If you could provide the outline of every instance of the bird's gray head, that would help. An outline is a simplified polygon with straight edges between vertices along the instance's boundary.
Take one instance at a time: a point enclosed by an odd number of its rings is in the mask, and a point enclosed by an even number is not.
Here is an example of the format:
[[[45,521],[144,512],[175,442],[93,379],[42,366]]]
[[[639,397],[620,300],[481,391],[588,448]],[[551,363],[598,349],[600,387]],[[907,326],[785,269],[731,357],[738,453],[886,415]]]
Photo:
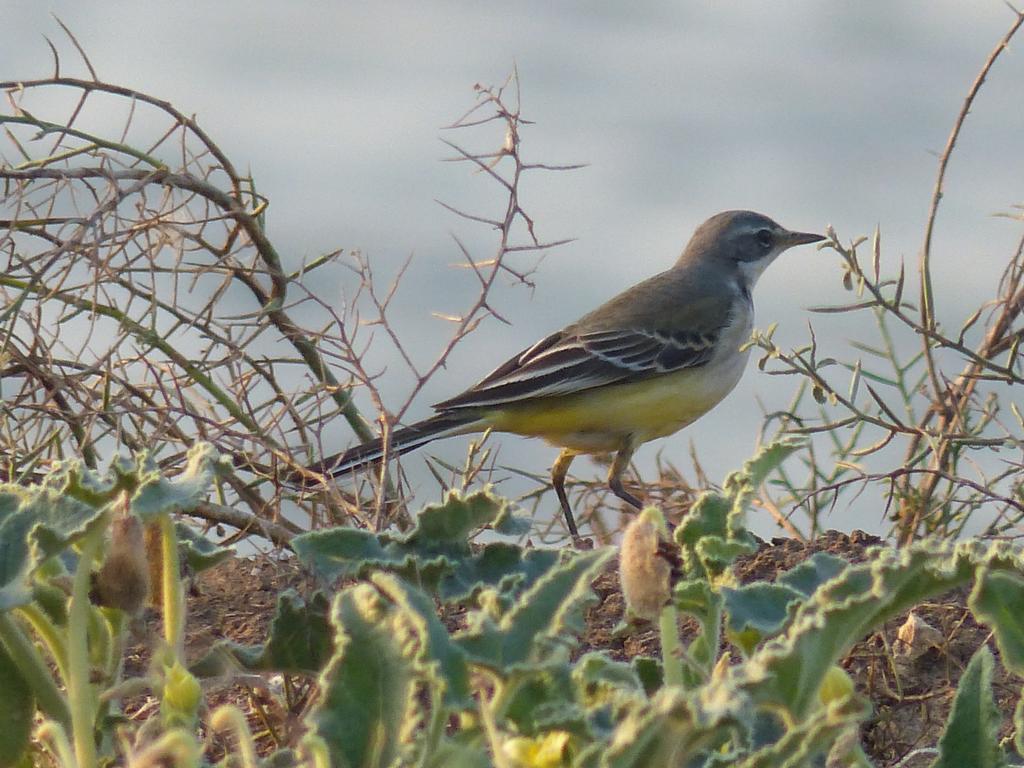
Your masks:
[[[698,227],[680,258],[679,263],[688,265],[699,264],[706,267],[716,267],[735,273],[740,280],[744,291],[749,291],[765,268],[782,252],[793,246],[815,242],[825,239],[821,235],[787,230],[768,217],[755,212],[738,210],[722,212],[711,217]]]

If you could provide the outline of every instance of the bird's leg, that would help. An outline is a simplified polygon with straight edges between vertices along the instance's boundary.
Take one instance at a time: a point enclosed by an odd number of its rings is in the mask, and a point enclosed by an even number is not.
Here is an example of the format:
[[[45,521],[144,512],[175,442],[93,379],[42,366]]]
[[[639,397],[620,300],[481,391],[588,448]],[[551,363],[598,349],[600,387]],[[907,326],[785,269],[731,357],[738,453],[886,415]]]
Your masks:
[[[634,446],[628,444],[616,453],[609,470],[607,481],[609,487],[615,495],[637,509],[642,509],[643,505],[639,499],[626,490],[622,483],[622,476],[628,468],[629,463],[635,450]]]
[[[578,532],[572,511],[565,489],[565,479],[570,466],[577,454],[564,448],[555,461],[551,469],[551,477],[552,485],[560,502],[566,523],[570,534],[574,539],[578,538]]]

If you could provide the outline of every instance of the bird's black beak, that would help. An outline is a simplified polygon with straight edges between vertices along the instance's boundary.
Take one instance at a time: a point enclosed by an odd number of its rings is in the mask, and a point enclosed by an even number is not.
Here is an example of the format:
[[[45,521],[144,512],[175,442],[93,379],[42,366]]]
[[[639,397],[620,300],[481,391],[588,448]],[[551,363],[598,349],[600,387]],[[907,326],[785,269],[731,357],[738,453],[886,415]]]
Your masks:
[[[785,243],[786,247],[790,247],[818,242],[825,239],[824,236],[812,233],[796,232],[788,231],[779,238]]]

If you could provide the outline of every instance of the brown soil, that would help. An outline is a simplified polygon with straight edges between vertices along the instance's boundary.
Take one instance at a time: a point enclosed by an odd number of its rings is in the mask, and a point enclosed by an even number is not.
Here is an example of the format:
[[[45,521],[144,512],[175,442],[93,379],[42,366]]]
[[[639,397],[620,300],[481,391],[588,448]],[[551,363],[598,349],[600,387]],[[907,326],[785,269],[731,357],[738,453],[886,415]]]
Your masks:
[[[841,664],[856,682],[857,690],[872,701],[874,714],[862,729],[862,745],[878,766],[892,766],[914,750],[935,745],[944,726],[960,675],[974,652],[985,642],[999,658],[989,630],[977,624],[966,607],[967,593],[961,589],[914,608],[916,614],[939,632],[941,642],[911,663],[896,665],[892,649],[905,615],[887,623],[884,629],[859,640]],[[194,660],[217,640],[225,638],[244,644],[263,643],[279,592],[290,586],[307,595],[314,585],[293,562],[264,558],[231,560],[199,575],[189,602],[187,656]],[[230,700],[246,711],[264,749],[290,741],[310,690],[309,682],[285,678],[292,702],[290,713],[274,706],[272,698],[261,693],[268,685],[260,677],[207,688],[212,707]],[[639,655],[659,655],[656,629],[641,625],[634,631],[615,634],[625,609],[613,563],[593,584],[600,601],[589,612],[581,650],[604,650],[620,661]],[[857,530],[849,535],[830,531],[809,545],[790,539],[775,539],[738,563],[737,572],[742,581],[769,580],[821,550],[855,562],[863,561],[866,548],[882,541]],[[1005,717],[1004,735],[1010,732],[1012,714],[1022,682],[997,664],[994,676],[995,698]],[[138,644],[129,656],[128,669],[139,669],[146,661],[145,643]],[[128,714],[144,715],[153,700],[138,699],[128,709]],[[907,763],[907,768],[927,765],[935,758],[924,755]],[[228,746],[214,741],[215,753]]]

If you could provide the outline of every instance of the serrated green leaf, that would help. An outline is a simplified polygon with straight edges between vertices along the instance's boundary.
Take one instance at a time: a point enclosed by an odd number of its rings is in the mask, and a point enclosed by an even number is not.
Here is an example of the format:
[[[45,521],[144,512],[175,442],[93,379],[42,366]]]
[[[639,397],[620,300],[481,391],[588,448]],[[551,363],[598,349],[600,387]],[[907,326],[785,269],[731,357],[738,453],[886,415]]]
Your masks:
[[[352,578],[360,575],[363,567],[402,567],[412,561],[412,555],[396,546],[393,538],[384,534],[376,535],[369,531],[347,527],[337,527],[315,531],[297,536],[292,541],[292,547],[301,562],[312,569],[319,577],[328,582],[341,578]]]
[[[850,563],[842,558],[823,552],[818,552],[805,561],[777,577],[777,583],[785,585],[799,592],[807,598],[820,586],[840,574]]]
[[[372,576],[373,582],[403,614],[419,638],[418,669],[441,694],[444,706],[453,711],[472,708],[474,704],[469,685],[469,671],[464,652],[453,643],[447,629],[438,617],[432,600],[427,595],[389,574],[377,573]]]
[[[760,486],[768,477],[771,473],[781,465],[785,459],[806,445],[806,440],[799,438],[790,438],[777,441],[762,447],[758,453],[744,464],[743,468],[732,476],[732,482],[742,482],[756,488]]]
[[[491,525],[493,530],[500,534],[508,536],[524,536],[529,533],[532,527],[531,519],[514,514],[512,505],[506,505],[498,514]]]
[[[0,493],[0,612],[31,601],[32,597],[27,584],[27,577],[32,565],[29,552],[29,534],[36,522],[30,514],[21,508],[22,496],[19,491]]]
[[[27,603],[32,599],[28,581],[30,574],[46,560],[62,551],[100,515],[102,510],[65,495],[47,486],[36,486],[31,489],[18,489],[7,485],[7,492],[0,493],[0,612]]]
[[[997,571],[985,571],[977,580],[968,602],[969,607],[979,621],[990,627],[993,631],[1000,651],[1002,663],[1015,674],[1024,674],[1024,613],[1021,609],[1024,604],[1024,579],[1015,574]]]
[[[711,536],[726,539],[728,535],[728,517],[731,510],[731,501],[721,494],[714,492],[705,492],[700,495],[675,531],[674,538],[682,547],[693,550],[699,541],[706,537]]]
[[[524,549],[519,546],[502,542],[491,542],[471,556],[456,561],[451,570],[442,577],[439,586],[439,597],[449,603],[471,603],[481,589],[489,587],[496,589],[500,594],[512,596],[528,588],[558,563],[559,551],[550,549]]]
[[[603,652],[590,652],[581,657],[571,669],[571,688],[573,692],[573,699],[585,715],[585,737],[602,742],[610,739],[626,706],[639,706],[645,703],[648,695],[635,665],[616,661]],[[660,669],[658,675],[660,685]]]
[[[1020,567],[1019,557],[998,544],[987,547],[975,542],[962,542],[954,548],[945,542],[925,541],[900,550],[878,549],[870,562],[848,568],[820,588],[800,607],[785,634],[765,644],[745,664],[730,671],[757,702],[786,708],[795,718],[803,718],[816,703],[819,688],[826,672],[854,642],[872,628],[932,595],[939,594],[966,582],[978,567]]]
[[[512,724],[515,731],[529,737],[535,737],[548,730],[567,730],[581,734],[585,732],[584,724],[585,715],[574,699],[574,691],[570,679],[570,669],[567,661],[563,660],[540,669],[522,671],[507,678],[504,683],[504,709],[497,714]]]
[[[364,577],[376,570],[392,571],[448,602],[471,601],[479,590],[491,587],[508,596],[529,587],[558,560],[557,552],[550,550],[527,550],[512,544],[492,542],[479,549],[470,546],[469,534],[507,514],[507,503],[483,490],[465,497],[452,490],[443,505],[430,505],[421,512],[413,530],[405,537],[346,528],[337,528],[304,534],[295,538],[292,543],[299,558],[325,580]]]
[[[202,677],[218,677],[240,668],[250,671],[270,671],[313,674],[320,672],[331,657],[333,645],[333,631],[328,619],[328,600],[322,593],[316,592],[307,603],[293,590],[286,590],[279,595],[275,615],[271,622],[266,642],[258,645],[247,646],[228,641],[220,641],[204,656],[189,668],[192,673]]]
[[[745,528],[745,512],[753,493],[785,458],[800,448],[805,443],[797,440],[783,440],[762,447],[756,456],[745,463],[742,469],[729,475],[724,484],[722,493],[706,492],[699,497],[674,534],[675,541],[680,545],[684,575],[691,578],[714,579],[724,572],[740,554],[756,551],[756,540]]]
[[[757,552],[757,544],[753,536],[746,531],[742,531],[734,538],[727,540],[716,537],[707,537],[698,541],[695,550],[697,556],[702,566],[709,575],[713,577],[722,573],[740,556]]]
[[[706,580],[692,579],[679,582],[675,587],[673,593],[673,603],[676,610],[694,617],[700,623],[700,628],[689,644],[686,654],[690,662],[696,662],[704,670],[710,669],[719,651],[719,642],[721,615],[723,600],[722,591],[714,590]],[[683,669],[684,682],[689,688],[698,684],[704,673],[697,672],[692,663],[685,663]]]
[[[574,684],[582,691],[585,696],[602,695],[598,689],[635,692],[643,692],[643,686],[633,665],[614,660],[603,652],[589,652],[580,657],[572,669],[571,673]]]
[[[141,459],[134,471],[138,474],[139,484],[130,501],[132,511],[145,521],[164,513],[178,511],[191,511],[207,496],[217,474],[222,471],[224,462],[210,443],[196,443],[188,451],[186,468],[181,474],[172,479],[165,478],[156,470],[145,471]]]
[[[732,502],[723,495],[713,492],[704,492],[697,500],[676,530],[674,536],[675,541],[680,545],[683,564],[683,572],[685,576],[694,579],[706,580],[715,575],[705,567],[698,552],[698,547],[703,541],[716,540],[724,543],[728,536],[728,521],[732,508]]]
[[[59,627],[65,627],[68,619],[67,606],[69,597],[67,592],[45,581],[36,579],[32,583],[32,599],[45,613],[49,620]]]
[[[420,705],[413,694],[415,689],[414,649],[403,629],[398,613],[372,585],[360,584],[338,593],[332,606],[331,621],[336,630],[334,656],[319,678],[320,697],[306,718],[312,733],[324,740],[330,752],[332,764],[354,768],[383,768],[392,764],[398,755],[405,728],[416,725],[414,713]]]
[[[597,571],[613,552],[610,547],[589,552],[576,553],[551,569],[523,594],[497,622],[484,612],[477,612],[470,617],[470,627],[455,638],[476,663],[499,670],[512,671],[516,665],[557,661],[557,655],[552,655],[557,648],[567,649],[583,631],[582,618],[584,607],[596,599],[591,588],[591,583]]]
[[[871,709],[867,701],[859,697],[849,697],[847,700],[822,708],[788,728],[784,728],[779,739],[767,747],[757,750],[743,759],[729,763],[733,768],[805,768],[816,765],[825,765],[827,755],[836,749],[838,739],[849,735],[851,743],[849,750],[855,752],[860,749],[856,739],[859,723],[870,715]],[[826,764],[848,766],[863,765],[846,759],[837,759]],[[845,758],[843,753],[836,758]]]
[[[993,699],[991,687],[994,660],[992,653],[983,645],[972,658],[960,680],[947,724],[938,744],[939,756],[932,764],[932,768],[960,768],[965,765],[974,768],[1001,768],[1006,765],[1006,758],[999,745],[1000,713]]]
[[[29,743],[35,710],[35,700],[29,685],[17,668],[0,643],[0,721],[3,725],[0,729],[0,768],[16,765],[24,754]]]
[[[448,492],[444,504],[430,504],[423,508],[417,516],[416,525],[405,540],[410,545],[427,549],[440,545],[462,545],[467,542],[471,534],[494,521],[505,509],[509,502],[486,491],[478,491],[465,496],[454,490]]]
[[[118,502],[125,492],[136,489],[131,501],[133,512],[149,515],[170,509],[191,509],[207,492],[219,459],[211,446],[200,442],[190,450],[188,468],[182,476],[172,481],[162,478],[150,460],[143,455],[134,460],[119,458],[112,463],[110,475],[104,476],[87,469],[78,461],[63,462],[39,484],[28,488],[9,485],[0,487],[0,611],[29,602],[31,596],[26,583],[29,575],[51,557],[63,552],[113,503]]]

